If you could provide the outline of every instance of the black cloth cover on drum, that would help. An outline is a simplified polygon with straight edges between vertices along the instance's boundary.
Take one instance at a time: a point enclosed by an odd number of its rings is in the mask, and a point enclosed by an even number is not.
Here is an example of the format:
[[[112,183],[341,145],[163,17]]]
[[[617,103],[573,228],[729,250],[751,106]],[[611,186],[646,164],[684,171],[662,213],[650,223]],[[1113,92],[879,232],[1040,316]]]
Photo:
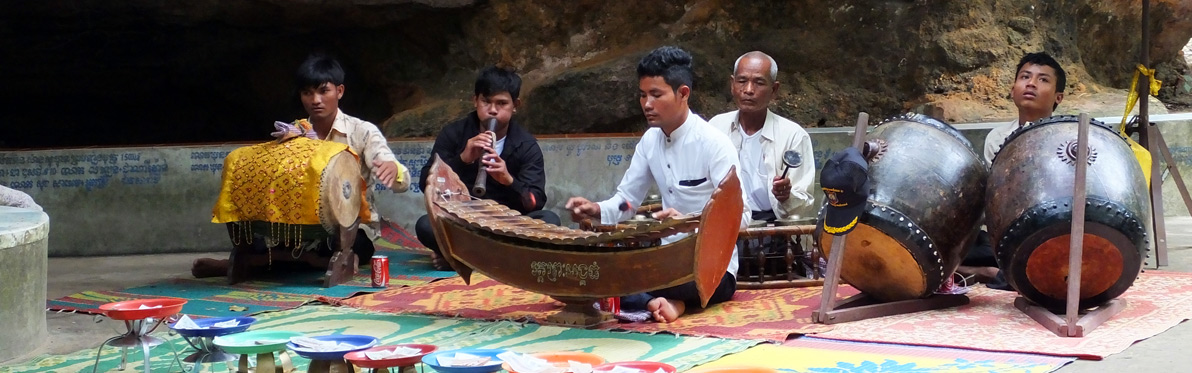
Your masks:
[[[859,217],[864,211],[869,193],[868,164],[857,148],[849,147],[832,155],[821,171],[821,187],[825,194],[826,211],[825,212],[824,231],[834,235],[842,235],[852,230],[856,225]]]

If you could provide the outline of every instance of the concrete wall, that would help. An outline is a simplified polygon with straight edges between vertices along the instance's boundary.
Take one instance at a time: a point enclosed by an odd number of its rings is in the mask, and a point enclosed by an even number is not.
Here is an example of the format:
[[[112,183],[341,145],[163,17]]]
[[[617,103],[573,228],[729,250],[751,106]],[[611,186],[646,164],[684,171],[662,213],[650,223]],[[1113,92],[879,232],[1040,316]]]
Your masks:
[[[212,206],[218,193],[223,156],[242,144],[221,145],[70,149],[0,152],[0,183],[29,193],[55,221],[51,234],[50,256],[67,256],[226,250],[230,248],[224,227],[210,223]],[[636,137],[546,138],[540,141],[546,161],[548,205],[567,221],[568,215],[561,208],[569,196],[583,196],[593,199],[608,198],[620,180],[637,141]],[[415,220],[425,212],[422,194],[418,190],[397,194],[377,190],[377,208],[381,214],[411,230]],[[1192,181],[1192,129],[1183,123],[1172,123],[1161,126],[1186,178]],[[851,129],[811,129],[817,171],[832,153],[845,147],[851,142]],[[389,144],[401,161],[416,173],[426,161],[432,142],[426,141],[394,141]],[[1165,181],[1165,201],[1167,214],[1187,215],[1172,180]],[[974,146],[980,147],[992,124],[957,125]]]
[[[47,236],[49,229],[49,218],[45,213],[29,209],[0,206],[0,363],[19,357],[37,349],[45,342],[48,335],[45,307],[47,279]]]

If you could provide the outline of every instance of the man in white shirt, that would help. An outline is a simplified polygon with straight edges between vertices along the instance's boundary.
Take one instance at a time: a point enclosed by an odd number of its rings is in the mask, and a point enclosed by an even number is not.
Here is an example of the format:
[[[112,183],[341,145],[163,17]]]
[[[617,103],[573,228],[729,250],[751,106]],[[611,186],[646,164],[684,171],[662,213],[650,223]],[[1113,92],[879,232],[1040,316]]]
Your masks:
[[[746,189],[747,203],[755,220],[773,221],[777,219],[792,219],[807,214],[806,208],[813,205],[814,199],[812,192],[815,172],[811,139],[807,132],[799,125],[770,111],[767,107],[780,88],[780,84],[777,80],[777,63],[768,55],[758,50],[744,54],[736,60],[730,81],[731,89],[738,110],[720,114],[708,121],[710,125],[727,134],[739,155],[741,167],[737,172]],[[787,170],[783,162],[783,154],[789,150],[797,151],[805,162],[803,166]]]
[[[720,182],[739,161],[729,140],[689,110],[688,104],[692,84],[691,55],[678,47],[664,46],[653,51],[641,60],[637,68],[639,80],[639,100],[650,128],[643,135],[615,195],[603,202],[592,202],[582,197],[572,197],[564,206],[572,212],[573,220],[590,219],[609,225],[628,219],[633,216],[634,210],[622,211],[621,205],[637,206],[641,203],[652,181],[658,187],[662,197],[663,210],[653,216],[658,219],[701,211]],[[657,321],[672,322],[685,313],[687,305],[699,305],[700,301],[694,283],[690,282],[675,287],[622,297],[621,306],[626,309],[647,309]],[[736,289],[737,254],[735,250],[720,283],[708,303],[715,304],[730,300]],[[742,228],[749,223],[749,210],[742,208]],[[672,242],[680,237],[671,236],[663,242]]]
[[[1038,120],[1052,116],[1053,111],[1063,99],[1066,82],[1066,73],[1056,60],[1044,52],[1026,54],[1018,63],[1014,82],[1012,86],[1011,97],[1018,111],[1018,119],[1007,124],[993,129],[987,135],[984,146],[984,154],[987,164],[991,165],[994,158],[1006,140],[1013,132]],[[963,276],[972,276],[975,281],[986,283],[989,287],[1010,290],[998,268],[988,234],[984,231],[980,231],[975,242],[957,270]]]

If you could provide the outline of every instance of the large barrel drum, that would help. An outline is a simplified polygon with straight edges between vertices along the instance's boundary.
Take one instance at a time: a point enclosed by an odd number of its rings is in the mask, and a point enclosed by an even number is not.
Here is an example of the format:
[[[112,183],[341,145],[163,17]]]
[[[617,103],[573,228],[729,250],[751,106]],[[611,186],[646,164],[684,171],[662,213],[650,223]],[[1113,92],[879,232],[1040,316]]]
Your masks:
[[[213,211],[213,223],[247,222],[264,222],[289,226],[320,225],[328,232],[337,232],[339,228],[352,226],[358,217],[366,221],[369,215],[367,203],[363,197],[366,187],[358,157],[347,145],[334,142],[298,137],[285,141],[273,141],[239,148],[229,153],[224,162],[221,193]]]
[[[859,218],[856,228],[847,235],[841,277],[854,287],[880,300],[891,301],[921,298],[932,295],[958,266],[975,234],[983,208],[987,169],[981,158],[959,131],[945,123],[923,115],[910,114],[886,120],[867,136],[864,153],[869,162],[869,179],[872,190],[865,211]],[[835,236],[823,232],[823,210],[821,210],[814,239],[826,257]]]
[[[1066,306],[1067,286],[1078,120],[1076,116],[1058,116],[1045,119],[1012,133],[993,161],[987,188],[987,225],[998,263],[1010,285],[1026,298],[1049,309],[1062,310]],[[1110,127],[1094,120],[1089,130],[1089,154],[1086,187],[1087,194],[1081,276],[1080,307],[1085,308],[1100,305],[1120,295],[1130,287],[1141,270],[1143,259],[1149,246],[1147,234],[1150,218],[1147,190],[1142,171],[1125,139]]]

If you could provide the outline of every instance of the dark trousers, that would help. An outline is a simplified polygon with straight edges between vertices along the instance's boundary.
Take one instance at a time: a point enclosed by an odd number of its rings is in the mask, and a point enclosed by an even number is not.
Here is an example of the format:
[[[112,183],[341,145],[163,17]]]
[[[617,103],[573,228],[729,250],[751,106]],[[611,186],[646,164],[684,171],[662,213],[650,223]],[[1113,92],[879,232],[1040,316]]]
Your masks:
[[[751,219],[756,222],[758,221],[773,222],[777,220],[776,214],[772,210],[756,211],[756,210],[751,212]]]
[[[358,263],[361,264],[369,263],[375,252],[375,247],[372,241],[363,230],[358,229],[356,233],[356,237],[352,246],[352,251],[358,255]],[[266,250],[266,240],[264,236],[259,234],[254,234],[253,247],[253,251],[259,253],[264,253]],[[320,242],[316,250],[320,255],[328,257],[333,253],[328,243],[337,237],[329,237],[321,242]],[[295,248],[284,243],[282,243],[274,247],[274,249],[283,248],[292,250]]]
[[[965,257],[962,260],[961,265],[975,267],[998,267],[994,251],[992,247],[989,234],[983,230],[977,231],[977,236]],[[985,285],[990,288],[1004,290],[1012,290],[999,267],[999,270],[993,282]]]
[[[698,307],[700,300],[699,294],[694,282],[688,282],[677,286],[643,293],[635,294],[621,297],[620,300],[622,309],[629,310],[646,310],[648,302],[655,298],[661,297],[670,300],[681,300],[689,307]],[[722,303],[731,299],[736,289],[736,278],[732,273],[725,272],[720,283],[709,300],[708,305]]]
[[[417,221],[415,227],[415,232],[418,239],[423,245],[431,249],[434,253],[439,254],[441,253],[434,236],[428,215],[423,215]],[[559,226],[561,225],[561,220],[558,215],[551,211],[547,210],[536,210],[524,215],[531,218],[542,220],[547,223]]]

